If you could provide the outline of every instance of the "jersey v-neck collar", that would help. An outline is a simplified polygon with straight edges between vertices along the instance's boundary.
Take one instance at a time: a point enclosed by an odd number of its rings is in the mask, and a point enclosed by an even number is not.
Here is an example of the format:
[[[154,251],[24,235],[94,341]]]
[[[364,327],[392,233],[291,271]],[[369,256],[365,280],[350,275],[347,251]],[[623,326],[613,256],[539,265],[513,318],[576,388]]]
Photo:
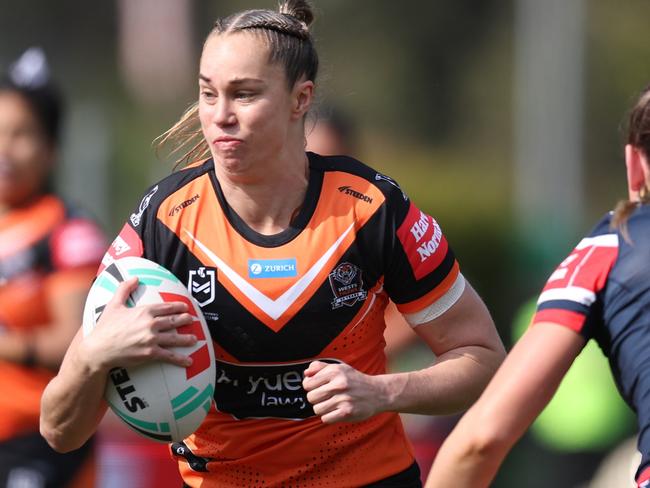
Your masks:
[[[282,246],[295,238],[308,224],[316,208],[319,199],[323,178],[323,172],[318,162],[318,155],[307,151],[309,166],[309,179],[304,201],[297,215],[292,221],[289,227],[280,233],[269,235],[262,234],[252,229],[234,210],[227,202],[214,170],[214,163],[212,159],[212,169],[209,173],[217,199],[229,223],[243,238],[256,245],[269,248]]]

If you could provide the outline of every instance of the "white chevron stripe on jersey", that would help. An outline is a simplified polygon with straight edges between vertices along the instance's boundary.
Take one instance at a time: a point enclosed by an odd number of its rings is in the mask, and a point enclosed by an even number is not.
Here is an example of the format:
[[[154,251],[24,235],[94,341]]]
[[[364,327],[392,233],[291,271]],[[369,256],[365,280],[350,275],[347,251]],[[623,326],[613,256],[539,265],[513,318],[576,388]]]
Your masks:
[[[206,246],[195,237],[192,233],[185,229],[182,229],[212,261],[223,274],[249,299],[273,320],[277,320],[299,297],[309,286],[319,274],[325,265],[349,233],[355,227],[353,222],[343,233],[306,273],[283,294],[274,300],[265,295],[243,278]]]
[[[567,300],[589,306],[596,300],[596,294],[591,290],[580,287],[571,286],[562,288],[550,289],[543,292],[540,296],[537,303],[538,305],[548,301],[561,300]]]

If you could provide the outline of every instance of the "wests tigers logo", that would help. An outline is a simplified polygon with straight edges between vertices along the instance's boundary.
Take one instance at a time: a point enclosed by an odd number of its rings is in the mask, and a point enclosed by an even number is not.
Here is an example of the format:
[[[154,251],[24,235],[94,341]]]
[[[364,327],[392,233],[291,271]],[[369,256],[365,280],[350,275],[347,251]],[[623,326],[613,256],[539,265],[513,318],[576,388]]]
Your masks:
[[[367,291],[363,289],[362,270],[353,264],[345,262],[336,267],[333,272],[329,274],[329,282],[334,295],[334,299],[332,303],[332,309],[336,309],[344,305],[352,307],[358,301],[367,299]]]

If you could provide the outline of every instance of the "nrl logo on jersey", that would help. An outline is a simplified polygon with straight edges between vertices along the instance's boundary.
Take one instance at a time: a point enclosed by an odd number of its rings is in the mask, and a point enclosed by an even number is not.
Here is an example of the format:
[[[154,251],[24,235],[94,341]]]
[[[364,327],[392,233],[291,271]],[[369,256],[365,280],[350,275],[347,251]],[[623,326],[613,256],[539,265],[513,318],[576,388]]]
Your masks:
[[[151,191],[144,196],[140,203],[137,213],[131,213],[130,220],[134,227],[139,226],[143,214],[146,209],[149,205],[150,201],[153,196],[158,190],[158,185],[156,185]]]
[[[351,307],[359,301],[364,301],[367,297],[367,291],[363,289],[362,270],[353,264],[346,262],[339,265],[333,272],[329,274],[329,282],[335,298],[332,302],[332,309],[337,309],[344,305]]]
[[[213,302],[215,298],[215,281],[216,273],[214,269],[208,269],[205,267],[199,267],[198,269],[190,270],[188,278],[188,288],[193,297],[197,300],[198,304],[202,307],[207,305]]]

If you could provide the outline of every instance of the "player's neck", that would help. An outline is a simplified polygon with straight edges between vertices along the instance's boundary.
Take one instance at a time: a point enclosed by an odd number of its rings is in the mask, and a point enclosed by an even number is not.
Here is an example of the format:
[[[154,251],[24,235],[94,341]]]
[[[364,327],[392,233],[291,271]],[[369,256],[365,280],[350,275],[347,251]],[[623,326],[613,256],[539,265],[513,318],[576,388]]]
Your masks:
[[[230,206],[247,225],[260,234],[273,235],[287,229],[303,203],[307,189],[309,177],[309,168],[307,159],[303,152],[304,159],[300,164],[296,163],[275,170],[272,166],[259,177],[247,178],[245,182],[240,179],[235,181],[227,177],[219,177],[220,184],[225,198]]]

